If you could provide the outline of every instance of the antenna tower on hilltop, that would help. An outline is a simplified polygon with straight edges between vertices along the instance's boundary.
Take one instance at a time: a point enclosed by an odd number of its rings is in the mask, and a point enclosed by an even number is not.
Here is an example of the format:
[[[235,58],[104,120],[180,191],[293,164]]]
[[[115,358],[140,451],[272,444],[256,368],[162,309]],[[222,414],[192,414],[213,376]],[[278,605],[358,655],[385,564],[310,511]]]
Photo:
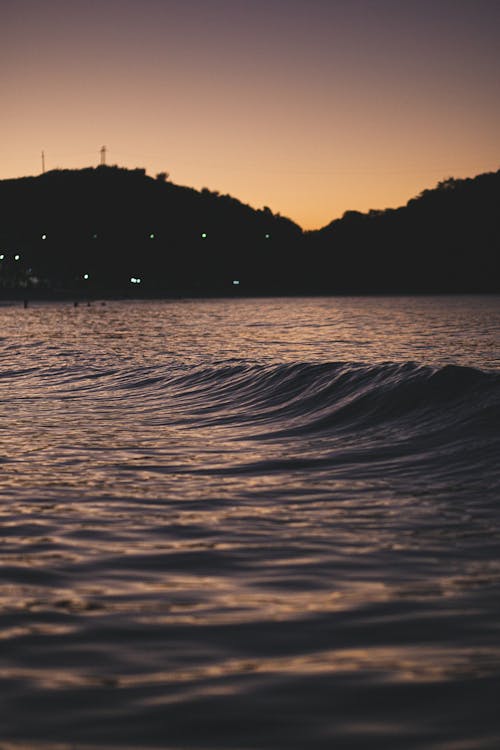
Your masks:
[[[103,146],[100,151],[100,162],[101,166],[107,165],[106,164],[106,146]]]

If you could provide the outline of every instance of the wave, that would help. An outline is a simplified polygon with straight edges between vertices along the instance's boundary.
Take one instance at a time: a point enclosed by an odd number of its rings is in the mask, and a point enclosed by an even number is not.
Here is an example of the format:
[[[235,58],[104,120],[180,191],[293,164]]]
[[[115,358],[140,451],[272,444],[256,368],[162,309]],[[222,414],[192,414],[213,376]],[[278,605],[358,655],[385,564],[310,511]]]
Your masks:
[[[500,373],[451,365],[436,367],[414,363],[384,363],[375,365],[341,362],[334,363],[253,364],[226,361],[195,367],[139,369],[119,376],[124,397],[133,401],[139,399],[144,410],[142,418],[150,426],[180,427],[184,430],[201,430],[208,443],[215,440],[255,442],[255,450],[238,448],[228,463],[183,468],[180,472],[241,475],[311,470],[381,477],[403,473],[413,481],[432,477],[446,483],[469,482],[481,475],[496,487],[500,480],[497,458],[500,448]],[[158,471],[171,471],[173,467],[157,466]]]
[[[437,367],[410,362],[370,364],[351,362],[260,364],[232,360],[203,365],[169,364],[105,368],[94,367],[40,368],[37,375],[32,370],[4,373],[9,379],[26,380],[26,392],[37,393],[36,398],[82,400],[92,399],[106,404],[106,409],[123,407],[130,419],[149,428],[167,425],[191,430],[208,429],[207,435],[224,434],[224,440],[277,441],[288,445],[323,440],[321,456],[318,452],[312,461],[319,466],[334,454],[349,463],[362,460],[366,453],[383,460],[405,455],[425,455],[426,464],[432,464],[437,454],[444,463],[451,454],[455,466],[460,461],[494,464],[500,447],[500,373],[453,365]],[[294,460],[299,467],[300,457],[294,449]]]
[[[439,424],[445,417],[447,426],[465,424],[486,430],[497,427],[500,414],[500,374],[459,366],[433,367],[414,363],[369,365],[358,363],[296,363],[279,365],[220,364],[184,372],[170,379],[169,387],[175,389],[177,398],[195,409],[199,417],[212,415],[213,424],[238,420],[281,423],[288,425],[277,434],[305,433],[334,429],[369,428],[399,421],[411,421],[415,428],[419,423],[423,428]]]
[[[22,394],[21,380],[27,391],[36,389],[50,397],[110,397],[162,411],[167,408],[173,420],[189,416],[193,424],[255,423],[275,428],[275,435],[349,429],[370,429],[379,426],[405,422],[424,429],[446,423],[447,427],[462,425],[496,433],[500,419],[500,373],[455,365],[436,367],[411,362],[370,364],[351,362],[260,364],[231,360],[196,366],[176,364],[105,368],[72,366],[68,367],[13,369],[0,372],[0,378],[16,382],[18,393]]]

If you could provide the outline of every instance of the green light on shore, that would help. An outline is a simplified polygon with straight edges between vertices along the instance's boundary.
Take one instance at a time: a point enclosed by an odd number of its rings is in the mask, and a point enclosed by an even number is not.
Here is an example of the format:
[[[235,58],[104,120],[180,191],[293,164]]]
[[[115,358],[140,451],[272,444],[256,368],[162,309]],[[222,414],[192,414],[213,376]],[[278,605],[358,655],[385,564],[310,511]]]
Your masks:
[[[150,233],[149,237],[151,240],[155,239],[155,235],[154,233]]]
[[[202,240],[203,239],[206,239],[207,237],[207,233],[203,232],[201,235]]]

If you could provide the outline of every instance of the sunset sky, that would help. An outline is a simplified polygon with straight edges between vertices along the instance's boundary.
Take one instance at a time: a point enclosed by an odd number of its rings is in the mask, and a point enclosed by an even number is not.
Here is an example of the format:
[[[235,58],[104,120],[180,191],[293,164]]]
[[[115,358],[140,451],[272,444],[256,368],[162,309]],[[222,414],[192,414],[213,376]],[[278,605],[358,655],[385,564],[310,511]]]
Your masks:
[[[0,0],[2,43],[0,49],[0,179],[40,173],[41,151],[45,150],[46,168],[77,168],[98,164],[100,146],[107,145],[107,163],[146,168],[149,175],[168,170],[174,183],[226,192],[257,208],[267,205],[308,229],[321,227],[348,209],[364,210],[402,205],[411,197],[449,176],[464,177],[500,168],[500,0]]]

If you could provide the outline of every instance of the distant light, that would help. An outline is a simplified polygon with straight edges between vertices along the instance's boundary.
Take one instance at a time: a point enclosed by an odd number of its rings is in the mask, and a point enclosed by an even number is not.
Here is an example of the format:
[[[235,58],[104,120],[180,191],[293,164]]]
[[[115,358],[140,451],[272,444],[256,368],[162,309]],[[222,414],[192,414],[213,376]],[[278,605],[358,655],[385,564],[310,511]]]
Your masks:
[[[46,240],[47,239],[47,235],[46,234],[42,234],[41,238],[42,240]]]
[[[233,280],[233,285],[239,285],[240,283],[240,281],[238,280]]]
[[[98,235],[97,234],[93,234],[92,239],[94,239],[94,240],[98,238]]]
[[[83,279],[86,280],[90,279],[89,278],[89,274],[87,273],[86,273],[83,275]]]
[[[131,283],[134,284],[140,284],[141,282],[141,278],[133,277],[131,277],[130,280]]]
[[[149,236],[149,237],[152,241],[155,237],[155,234],[153,233],[152,232]]]
[[[265,239],[270,239],[270,234],[266,233],[265,235]]]
[[[21,260],[20,259],[20,255],[18,254],[17,254],[14,256],[14,260],[17,261]]]
[[[203,232],[201,235],[202,240],[203,239],[206,239],[207,237],[207,233]]]
[[[4,260],[5,256],[6,255],[2,254],[0,256],[0,260]]]

